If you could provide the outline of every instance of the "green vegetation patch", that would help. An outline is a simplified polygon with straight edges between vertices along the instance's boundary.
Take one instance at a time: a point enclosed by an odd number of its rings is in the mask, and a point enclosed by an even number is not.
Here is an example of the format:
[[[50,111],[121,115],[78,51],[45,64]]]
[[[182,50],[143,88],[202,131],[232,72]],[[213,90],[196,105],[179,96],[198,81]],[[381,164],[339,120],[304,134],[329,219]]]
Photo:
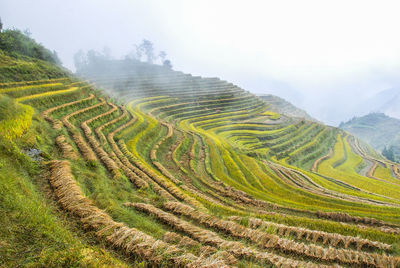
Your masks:
[[[0,94],[0,136],[4,137],[5,139],[12,140],[20,136],[28,130],[32,122],[32,117],[34,112],[33,108],[27,105],[19,104],[14,100],[6,96]]]

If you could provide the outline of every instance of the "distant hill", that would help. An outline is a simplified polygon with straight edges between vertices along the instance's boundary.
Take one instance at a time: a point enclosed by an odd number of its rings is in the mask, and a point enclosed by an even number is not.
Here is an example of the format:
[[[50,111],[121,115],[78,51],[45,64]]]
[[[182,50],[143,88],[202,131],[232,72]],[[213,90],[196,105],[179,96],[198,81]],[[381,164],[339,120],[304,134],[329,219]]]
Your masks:
[[[270,107],[272,111],[292,117],[304,118],[311,121],[317,121],[317,120],[313,118],[305,111],[295,106],[289,102],[284,99],[274,95],[268,94],[264,95],[259,95],[259,97],[269,104],[269,108]]]
[[[390,117],[382,113],[371,113],[361,117],[355,117],[349,121],[345,123],[341,123],[339,127],[355,135],[369,143],[376,149],[380,151],[383,151],[385,147],[389,149],[391,147],[393,148],[396,160],[396,161],[400,161],[400,120],[395,118]]]
[[[400,119],[400,88],[392,88],[381,91],[360,103],[357,107],[357,111],[364,113],[370,113],[372,112],[377,113],[377,112],[386,114],[386,115]]]

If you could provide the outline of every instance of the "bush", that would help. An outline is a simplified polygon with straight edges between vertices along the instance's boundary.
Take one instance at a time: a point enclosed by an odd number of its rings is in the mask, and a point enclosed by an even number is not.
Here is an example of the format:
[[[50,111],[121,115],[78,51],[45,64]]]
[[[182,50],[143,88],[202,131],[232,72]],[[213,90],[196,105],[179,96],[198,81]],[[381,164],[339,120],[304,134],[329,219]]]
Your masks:
[[[61,64],[56,52],[52,52],[44,47],[43,45],[39,44],[33,39],[29,37],[29,34],[23,33],[19,30],[15,29],[8,29],[0,33],[0,49],[7,52],[12,56],[18,58],[19,54],[30,57],[35,58],[55,64]]]

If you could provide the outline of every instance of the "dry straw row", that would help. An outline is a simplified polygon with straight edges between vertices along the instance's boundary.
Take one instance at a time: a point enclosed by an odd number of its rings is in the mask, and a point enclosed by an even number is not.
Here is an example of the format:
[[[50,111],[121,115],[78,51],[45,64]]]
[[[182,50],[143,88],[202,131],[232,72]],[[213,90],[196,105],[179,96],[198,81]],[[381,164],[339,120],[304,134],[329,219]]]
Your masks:
[[[100,160],[101,160],[107,169],[109,171],[110,171],[113,176],[113,178],[117,179],[121,177],[121,173],[118,166],[109,156],[100,145],[93,135],[91,134],[90,129],[84,121],[81,125],[87,139]]]
[[[278,236],[294,236],[298,239],[304,239],[311,242],[315,243],[318,241],[322,242],[324,245],[328,245],[334,247],[338,247],[342,246],[345,248],[352,246],[357,248],[357,250],[362,250],[363,248],[367,248],[387,250],[391,249],[391,245],[380,242],[370,240],[352,236],[347,236],[335,233],[329,233],[321,231],[312,230],[300,227],[289,226],[272,222],[264,221],[260,219],[256,218],[249,218],[249,228],[258,228],[260,227],[265,228],[274,227]],[[233,217],[229,218],[236,221],[241,220],[241,217]]]
[[[271,234],[245,227],[232,221],[223,220],[217,217],[201,212],[179,202],[166,202],[163,207],[180,215],[184,215],[205,225],[222,231],[236,237],[249,240],[264,248],[276,249],[284,252],[288,252],[303,256],[314,258],[319,260],[340,262],[344,264],[359,265],[378,267],[395,267],[400,264],[400,258],[398,257],[369,253],[346,249],[337,249],[332,247],[326,248],[313,244],[306,244],[287,239]]]
[[[184,232],[200,242],[223,250],[236,257],[256,261],[264,265],[274,265],[278,267],[330,267],[330,266],[308,262],[309,263],[284,257],[271,253],[265,252],[261,252],[255,249],[245,246],[241,243],[236,241],[229,241],[222,238],[214,232],[201,228],[179,218],[173,215],[155,207],[149,204],[137,203],[127,203],[126,205],[155,216],[161,221],[169,225],[175,229]]]
[[[105,144],[107,141],[106,137],[104,136],[103,129],[109,126],[125,119],[125,118],[129,118],[129,114],[128,114],[127,110],[122,107],[120,107],[122,114],[118,117],[111,120],[103,124],[95,129],[95,132],[98,137],[101,144]],[[135,121],[135,119],[133,119],[131,120],[119,127],[115,130],[114,131],[118,132],[134,123]]]
[[[174,232],[166,232],[163,237],[163,241],[168,243],[177,245],[178,247],[193,248],[198,248],[199,255],[206,258],[212,255],[215,258],[222,260],[229,265],[237,265],[238,261],[234,256],[226,251],[219,251],[214,247],[205,245],[204,247],[199,243],[187,236],[183,236]]]
[[[97,158],[95,154],[78,131],[76,129],[74,125],[69,122],[69,118],[70,118],[81,113],[82,113],[86,112],[90,110],[106,104],[106,103],[103,99],[99,99],[101,100],[101,102],[92,106],[86,107],[82,109],[76,111],[68,115],[63,117],[62,120],[63,124],[67,127],[71,134],[73,139],[83,156],[86,161],[97,161]]]
[[[324,218],[336,221],[345,222],[355,223],[360,224],[371,226],[378,226],[390,228],[390,224],[387,223],[381,220],[380,220],[373,218],[354,216],[352,216],[346,213],[338,212],[325,212],[319,211],[315,214],[320,218]]]
[[[198,257],[174,246],[152,237],[134,228],[127,227],[125,224],[114,221],[109,215],[92,204],[92,202],[83,195],[71,174],[69,162],[56,160],[49,163],[49,181],[53,189],[59,204],[67,211],[71,212],[80,219],[85,228],[96,230],[96,236],[101,239],[105,239],[110,244],[116,248],[123,250],[129,255],[138,256],[155,265],[160,265],[166,262],[170,265],[178,267],[229,267],[223,261],[212,258],[208,258]]]
[[[187,236],[183,236],[174,232],[166,232],[163,237],[163,241],[164,241],[171,244],[176,244],[179,246],[191,248],[200,246],[200,244],[194,240]]]
[[[86,161],[91,162],[96,162],[97,160],[97,158],[95,154],[90,147],[86,142],[80,133],[72,133],[72,138],[77,146],[83,157]]]
[[[109,142],[113,151],[112,150],[109,154],[112,160],[113,159],[120,169],[122,169],[125,174],[128,178],[136,187],[141,188],[148,188],[148,183],[136,174],[132,170],[129,166],[121,162],[117,155],[122,154],[118,147],[115,143],[113,138],[116,133],[129,126],[135,122],[134,118],[108,134]],[[128,117],[128,114],[126,110],[121,108],[123,110],[122,115],[102,125],[95,129],[95,131],[100,141],[104,139],[104,144],[107,140],[104,135],[102,131],[103,128],[110,125],[122,120]]]
[[[85,133],[89,141],[99,157],[103,162],[109,171],[115,176],[121,175],[120,174],[118,169],[122,169],[126,176],[139,188],[144,188],[148,186],[146,182],[130,169],[129,166],[121,162],[117,155],[123,155],[122,153],[116,145],[113,139],[114,134],[131,125],[136,120],[132,120],[121,126],[112,132],[110,133],[109,140],[112,140],[111,144],[114,151],[107,154],[103,149],[100,144],[93,136],[90,129],[87,124],[92,122],[117,110],[119,108],[111,103],[112,109],[102,114],[88,120],[82,123],[81,126]],[[99,137],[105,139],[104,135],[101,130],[105,127],[101,127],[109,125],[109,121],[100,127],[95,130]],[[114,123],[126,117],[127,113],[125,112],[119,117],[115,119]]]
[[[74,159],[78,159],[79,157],[77,153],[73,147],[67,142],[65,136],[63,135],[59,135],[55,140],[56,145],[59,147],[62,153],[62,156],[65,158]]]
[[[112,108],[108,111],[102,114],[96,116],[85,121],[81,123],[81,127],[87,139],[91,145],[93,149],[99,158],[104,164],[107,169],[108,170],[112,173],[113,177],[117,179],[121,176],[121,173],[118,166],[109,156],[101,146],[94,136],[88,124],[102,117],[112,113],[118,109],[115,105],[111,104]]]
[[[107,111],[103,113],[91,118],[86,121],[85,120],[86,124],[89,124],[101,118],[113,113],[118,110],[118,108],[115,104],[111,103],[108,103],[109,107],[110,105],[111,107],[112,108]]]
[[[162,175],[169,179],[171,181],[176,184],[180,184],[181,182],[181,181],[175,178],[161,163],[157,161],[152,159],[152,162],[155,167],[160,171]]]
[[[374,230],[378,230],[385,233],[400,235],[400,228],[396,228],[385,226],[373,227],[365,225],[359,224],[356,226],[361,229],[368,229],[373,228]]]
[[[65,116],[62,119],[62,121],[66,127],[70,129],[74,129],[76,127],[70,123],[69,120],[70,118],[79,114],[84,113],[88,111],[104,105],[107,105],[106,101],[103,99],[99,98],[100,102],[94,105],[83,108]]]

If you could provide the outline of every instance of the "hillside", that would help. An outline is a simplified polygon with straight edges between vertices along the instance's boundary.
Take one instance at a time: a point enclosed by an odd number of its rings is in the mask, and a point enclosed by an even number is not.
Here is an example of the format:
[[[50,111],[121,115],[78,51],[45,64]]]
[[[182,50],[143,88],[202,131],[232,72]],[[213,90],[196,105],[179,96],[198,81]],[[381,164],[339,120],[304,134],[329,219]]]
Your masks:
[[[339,127],[358,137],[372,145],[373,147],[381,152],[386,148],[393,148],[395,155],[395,160],[400,162],[400,120],[395,118],[390,117],[382,113],[371,113],[361,117],[355,117],[347,122],[346,123],[342,123]]]
[[[58,66],[40,59],[10,57],[4,67],[31,66],[33,71],[41,64],[48,64],[52,69],[40,69],[44,78],[20,80],[25,71],[16,67],[12,76],[2,77],[0,83],[0,225],[0,266],[85,267],[138,267],[142,266],[203,267],[399,267],[400,229],[400,167],[381,157],[367,145],[341,130],[311,121],[277,113],[263,100],[233,84],[219,79],[194,76],[159,66],[131,60],[105,61],[88,67],[80,74],[85,80],[64,73]]]
[[[260,95],[258,96],[266,102],[267,102],[269,106],[271,111],[272,111],[292,117],[304,118],[304,119],[312,121],[316,121],[315,119],[310,116],[307,112],[295,106],[286,100],[274,95],[268,94],[265,95]]]
[[[56,53],[50,51],[40,44],[36,43],[33,39],[18,30],[12,30],[8,29],[0,32],[0,81],[23,81],[49,79],[63,77],[70,75],[70,72],[59,65],[60,63]]]

